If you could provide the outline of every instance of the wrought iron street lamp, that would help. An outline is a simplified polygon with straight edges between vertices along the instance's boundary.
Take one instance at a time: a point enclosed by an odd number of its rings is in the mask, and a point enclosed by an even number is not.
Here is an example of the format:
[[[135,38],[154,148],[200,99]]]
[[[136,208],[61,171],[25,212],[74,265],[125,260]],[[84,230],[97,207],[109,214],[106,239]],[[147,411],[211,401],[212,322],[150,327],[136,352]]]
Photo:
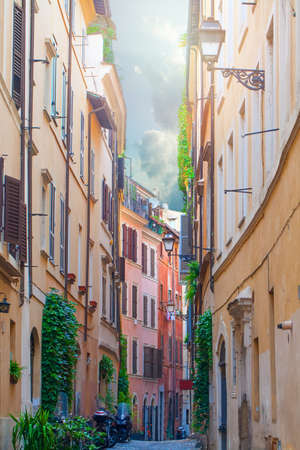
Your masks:
[[[175,240],[174,236],[170,233],[169,233],[165,235],[162,240],[164,245],[165,251],[169,253],[169,254],[172,253],[174,246]]]
[[[200,50],[203,60],[208,63],[214,63],[218,61],[219,56],[221,49],[222,44],[225,40],[225,30],[222,29],[220,23],[212,17],[202,22],[201,27],[199,31],[199,38]]]
[[[2,301],[1,303],[0,301],[0,313],[8,313],[10,308],[10,303],[7,302],[7,298],[5,296]]]

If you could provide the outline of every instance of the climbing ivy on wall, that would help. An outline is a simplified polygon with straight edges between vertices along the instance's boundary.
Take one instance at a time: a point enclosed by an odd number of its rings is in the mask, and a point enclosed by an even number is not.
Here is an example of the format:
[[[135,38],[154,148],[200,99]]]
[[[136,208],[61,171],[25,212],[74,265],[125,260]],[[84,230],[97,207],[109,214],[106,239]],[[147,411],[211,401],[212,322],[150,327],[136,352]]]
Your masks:
[[[193,302],[197,291],[197,287],[198,281],[197,281],[199,274],[200,266],[198,261],[192,261],[192,262],[188,264],[189,269],[189,273],[187,274],[185,278],[186,284],[186,299],[188,303]]]
[[[75,372],[75,367],[77,356],[77,343],[76,338],[79,325],[75,315],[75,308],[73,304],[59,294],[58,291],[53,289],[46,297],[46,302],[43,313],[42,324],[42,360],[41,364],[42,380],[42,390],[41,395],[43,408],[49,411],[51,416],[56,407],[59,392],[64,392],[68,398],[69,406],[71,406],[73,395],[73,383]]]
[[[183,194],[185,204],[187,200],[187,190],[190,179],[191,181],[194,177],[194,171],[190,154],[189,129],[189,123],[191,119],[187,107],[186,103],[186,99],[187,98],[183,97],[182,103],[179,108],[178,115],[178,126],[179,130],[177,142],[178,175],[178,187]]]
[[[201,316],[200,316],[197,322],[195,332],[195,370],[193,376],[194,402],[194,408],[193,412],[194,426],[195,430],[203,434],[205,434],[208,428],[209,422],[209,372],[212,366],[212,315],[210,310],[208,310]]]
[[[118,382],[118,403],[124,402],[128,404],[131,408],[131,398],[129,388],[129,382],[127,370],[127,341],[122,334],[120,337],[120,366]]]

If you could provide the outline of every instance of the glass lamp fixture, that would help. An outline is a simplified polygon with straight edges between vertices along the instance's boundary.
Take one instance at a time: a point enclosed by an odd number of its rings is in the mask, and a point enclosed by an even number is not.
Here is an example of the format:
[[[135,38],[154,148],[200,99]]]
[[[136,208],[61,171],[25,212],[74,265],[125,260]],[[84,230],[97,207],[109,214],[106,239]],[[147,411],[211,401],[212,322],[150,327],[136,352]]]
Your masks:
[[[10,308],[10,303],[7,302],[7,298],[5,296],[2,301],[0,303],[0,313],[8,313]]]
[[[175,310],[175,305],[170,303],[171,304],[167,304],[166,309],[167,307],[167,311],[170,313],[173,313]]]
[[[214,18],[210,17],[202,22],[199,32],[199,40],[200,48],[202,59],[208,63],[214,63],[218,61],[219,56],[221,49],[222,44],[225,40],[225,30],[222,29],[219,21],[215,20]]]
[[[173,250],[175,240],[174,236],[170,233],[168,234],[166,234],[162,240],[164,245],[165,251],[169,253],[171,253]]]

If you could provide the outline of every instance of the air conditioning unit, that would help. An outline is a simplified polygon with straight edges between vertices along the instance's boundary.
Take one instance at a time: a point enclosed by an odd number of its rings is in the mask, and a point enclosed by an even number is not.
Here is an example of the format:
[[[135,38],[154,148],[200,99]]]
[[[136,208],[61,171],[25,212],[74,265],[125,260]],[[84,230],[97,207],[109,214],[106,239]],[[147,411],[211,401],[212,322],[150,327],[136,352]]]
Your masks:
[[[136,319],[134,319],[134,325],[137,325],[138,324],[138,320]]]

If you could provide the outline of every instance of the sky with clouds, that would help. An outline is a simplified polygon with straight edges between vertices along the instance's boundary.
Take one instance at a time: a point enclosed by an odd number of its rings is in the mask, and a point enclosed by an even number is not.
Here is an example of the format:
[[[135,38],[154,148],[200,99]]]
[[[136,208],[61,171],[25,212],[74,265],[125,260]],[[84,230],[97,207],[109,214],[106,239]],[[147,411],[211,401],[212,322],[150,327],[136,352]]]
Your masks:
[[[177,187],[177,114],[185,84],[185,50],[179,47],[180,36],[186,32],[187,20],[188,0],[110,0],[113,21],[116,25],[117,33],[117,39],[114,43],[114,49],[115,61],[122,85],[127,108],[127,122],[126,155],[132,157],[133,177],[150,190],[158,189],[160,193],[160,200],[169,203],[169,207],[175,209],[181,209],[182,205],[181,195]]]

